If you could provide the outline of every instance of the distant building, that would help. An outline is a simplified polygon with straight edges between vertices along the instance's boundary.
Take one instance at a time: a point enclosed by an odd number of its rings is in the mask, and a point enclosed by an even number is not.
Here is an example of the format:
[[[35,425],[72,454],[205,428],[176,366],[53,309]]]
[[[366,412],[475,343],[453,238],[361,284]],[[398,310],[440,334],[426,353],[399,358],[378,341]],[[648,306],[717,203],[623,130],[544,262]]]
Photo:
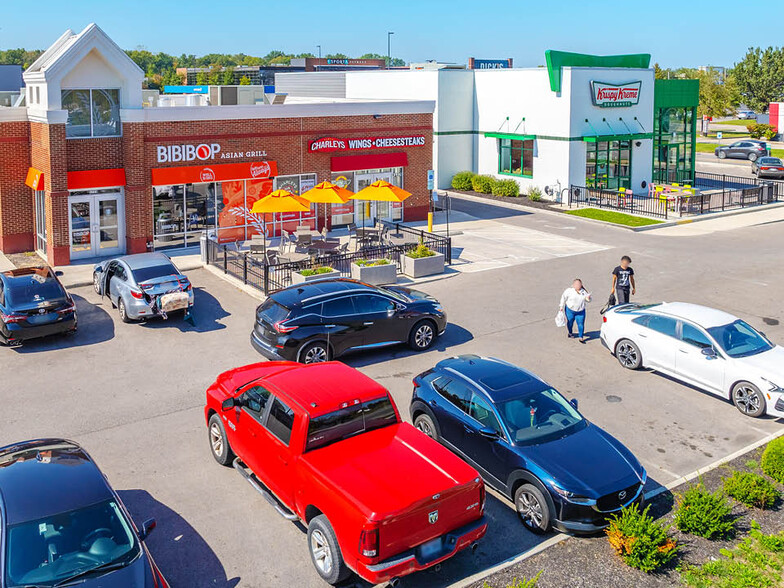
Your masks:
[[[424,70],[428,71],[433,70],[441,70],[445,69],[454,70],[465,70],[467,66],[459,64],[439,62],[435,60],[429,60],[425,62],[415,63],[410,64],[408,69],[413,70]]]
[[[18,65],[0,65],[0,106],[13,106],[15,102],[20,96],[20,90],[24,85],[22,77],[22,66]]]
[[[340,58],[309,58],[295,58],[291,59],[291,66],[303,68],[298,71],[345,71],[386,69],[386,61],[383,59],[362,59]]]
[[[726,78],[726,68],[722,66],[703,65],[698,67],[699,72],[713,72],[717,73],[719,81],[723,83]]]

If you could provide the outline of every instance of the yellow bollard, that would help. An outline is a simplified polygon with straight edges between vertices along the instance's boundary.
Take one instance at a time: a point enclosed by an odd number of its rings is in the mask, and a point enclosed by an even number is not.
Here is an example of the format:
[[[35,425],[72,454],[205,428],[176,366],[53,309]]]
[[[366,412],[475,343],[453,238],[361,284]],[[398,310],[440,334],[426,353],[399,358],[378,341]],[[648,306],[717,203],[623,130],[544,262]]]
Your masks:
[[[432,212],[428,212],[428,232],[433,232],[433,214]]]

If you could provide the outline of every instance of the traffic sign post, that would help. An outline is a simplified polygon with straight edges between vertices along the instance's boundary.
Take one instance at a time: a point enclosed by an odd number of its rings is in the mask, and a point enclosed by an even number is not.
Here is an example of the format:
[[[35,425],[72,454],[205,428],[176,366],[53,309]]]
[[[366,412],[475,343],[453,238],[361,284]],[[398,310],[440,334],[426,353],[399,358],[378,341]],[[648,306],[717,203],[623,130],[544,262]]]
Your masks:
[[[427,173],[427,182],[428,190],[430,193],[430,205],[428,215],[428,232],[432,232],[433,228],[434,201],[437,200],[434,189],[434,170],[430,169]]]

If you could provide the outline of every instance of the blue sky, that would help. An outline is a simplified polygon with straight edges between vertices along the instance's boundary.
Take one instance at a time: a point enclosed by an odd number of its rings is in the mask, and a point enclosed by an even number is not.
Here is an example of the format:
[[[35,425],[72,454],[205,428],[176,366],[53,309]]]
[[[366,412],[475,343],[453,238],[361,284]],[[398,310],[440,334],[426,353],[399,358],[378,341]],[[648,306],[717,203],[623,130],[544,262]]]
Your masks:
[[[784,12],[784,3],[767,3],[762,11],[724,0],[641,1],[573,0],[470,0],[365,0],[281,0],[277,2],[242,0],[138,0],[131,2],[120,0],[39,0],[33,4],[16,0],[0,0],[0,48],[45,48],[67,28],[78,30],[95,21],[124,49],[142,46],[154,52],[205,54],[211,52],[241,52],[260,56],[275,48],[292,53],[315,52],[319,43],[324,54],[335,52],[357,55],[367,52],[387,53],[387,31],[393,31],[392,54],[408,61],[431,59],[464,63],[468,56],[487,58],[514,57],[516,67],[543,65],[545,48],[599,54],[647,52],[663,66],[731,65],[742,57],[749,46],[781,44],[780,25]]]

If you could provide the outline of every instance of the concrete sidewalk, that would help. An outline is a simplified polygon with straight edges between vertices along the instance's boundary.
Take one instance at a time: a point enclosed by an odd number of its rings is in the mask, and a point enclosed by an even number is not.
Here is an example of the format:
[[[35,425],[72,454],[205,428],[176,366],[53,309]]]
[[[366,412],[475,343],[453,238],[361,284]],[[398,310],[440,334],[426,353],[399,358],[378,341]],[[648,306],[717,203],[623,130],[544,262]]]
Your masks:
[[[94,262],[87,263],[79,263],[63,266],[56,266],[54,269],[63,273],[60,279],[66,288],[73,288],[92,285],[92,279]],[[171,255],[172,260],[181,272],[185,272],[203,267],[199,253],[186,255]]]
[[[14,264],[0,251],[0,271],[5,271],[10,270],[15,268]]]

